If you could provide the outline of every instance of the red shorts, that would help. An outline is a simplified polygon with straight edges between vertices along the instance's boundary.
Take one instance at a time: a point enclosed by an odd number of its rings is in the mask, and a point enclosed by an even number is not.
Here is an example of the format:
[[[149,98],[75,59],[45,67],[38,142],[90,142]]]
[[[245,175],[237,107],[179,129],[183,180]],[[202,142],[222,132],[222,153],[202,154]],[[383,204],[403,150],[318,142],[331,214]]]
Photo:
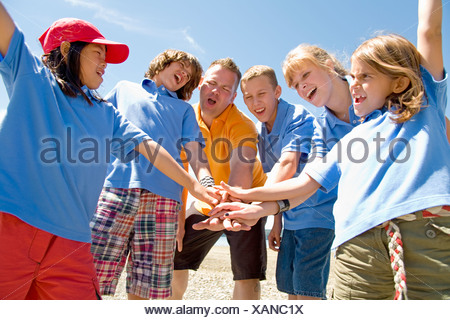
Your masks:
[[[59,237],[29,225],[11,214],[0,212],[0,300],[7,299],[44,299],[73,300],[100,299],[98,292],[98,283],[89,243],[79,242]]]

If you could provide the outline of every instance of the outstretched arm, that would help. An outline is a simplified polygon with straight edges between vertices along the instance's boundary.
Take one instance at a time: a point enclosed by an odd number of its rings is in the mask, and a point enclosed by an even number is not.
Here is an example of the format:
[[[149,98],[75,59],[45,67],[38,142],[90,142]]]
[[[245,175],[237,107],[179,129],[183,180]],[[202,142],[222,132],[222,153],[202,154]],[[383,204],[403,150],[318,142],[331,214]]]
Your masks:
[[[209,219],[194,225],[194,229],[209,229],[214,230],[210,222],[219,219],[226,219],[230,221],[235,221],[245,226],[253,226],[262,217],[276,214],[279,210],[278,202],[272,201],[266,201],[257,204],[235,203],[222,203],[217,206],[210,212],[211,216]],[[290,207],[293,208],[299,205],[309,198],[320,186],[317,182],[306,174],[301,174],[299,177],[303,175],[307,177],[306,179],[310,179],[309,186],[302,191],[302,195],[290,198],[291,197],[283,197],[285,194],[279,199],[288,199],[290,203]],[[222,228],[232,231],[239,231],[242,229],[236,228],[231,224],[225,225],[225,222]],[[291,180],[288,180],[273,186],[277,186]],[[306,191],[308,187],[309,192]]]
[[[236,187],[232,187],[223,182],[221,184],[224,189],[232,196],[240,199],[246,202],[257,201],[274,201],[284,199],[292,199],[296,198],[303,199],[299,204],[307,199],[319,189],[320,184],[313,179],[303,171],[298,177],[283,181],[269,186],[259,187],[251,189],[243,189]]]
[[[434,79],[438,81],[443,79],[444,75],[443,70],[442,36],[442,0],[419,0],[418,13],[418,25],[417,36],[418,40],[417,44],[417,48],[421,56],[421,63],[432,75]]]
[[[179,165],[165,149],[153,140],[145,140],[136,147],[136,150],[142,154],[159,170],[164,174],[182,186],[188,189],[191,194],[198,199],[206,202],[215,206],[219,201],[215,198],[221,198],[202,186]]]
[[[217,224],[217,218],[226,219],[230,221],[236,221],[242,225],[247,226],[253,226],[262,217],[276,214],[279,210],[278,203],[270,200],[288,199],[290,203],[290,207],[293,208],[301,204],[317,191],[320,186],[320,184],[303,172],[299,177],[284,181],[268,187],[257,188],[248,190],[236,188],[223,184],[225,188],[236,196],[242,198],[242,191],[251,194],[252,190],[259,189],[263,189],[262,196],[267,190],[271,190],[275,192],[275,197],[272,193],[269,200],[256,204],[236,203],[222,203],[217,206],[210,212],[211,216],[209,219],[194,225],[194,229],[208,229],[215,230],[211,223]],[[225,225],[225,222],[222,228],[232,231],[239,231],[242,229],[236,228],[232,225]],[[282,192],[278,194],[281,185],[286,185]],[[293,188],[298,190],[300,192],[291,192]],[[233,192],[234,189],[239,192]]]
[[[15,25],[14,22],[10,16],[1,2],[0,3],[0,52],[3,57],[5,57],[9,47],[9,45],[15,29]]]
[[[206,176],[211,176],[210,167],[206,155],[202,149],[202,147],[200,143],[196,141],[191,141],[186,143],[184,147],[188,156],[188,160],[191,167],[198,180]]]

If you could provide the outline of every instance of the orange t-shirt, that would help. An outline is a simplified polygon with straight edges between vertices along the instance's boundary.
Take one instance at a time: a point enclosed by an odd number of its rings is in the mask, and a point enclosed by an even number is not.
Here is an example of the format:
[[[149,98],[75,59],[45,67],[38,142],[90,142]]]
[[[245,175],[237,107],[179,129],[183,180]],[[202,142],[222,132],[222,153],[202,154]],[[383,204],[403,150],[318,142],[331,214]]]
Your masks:
[[[205,141],[205,147],[204,151],[207,157],[212,175],[217,185],[222,181],[228,182],[230,171],[230,160],[233,149],[244,146],[257,150],[258,133],[255,125],[252,120],[243,113],[233,104],[229,105],[220,116],[213,120],[209,129],[201,117],[201,112],[199,104],[193,105],[195,111],[197,120]],[[267,178],[259,160],[255,159],[253,170],[253,178],[252,187],[263,186]],[[211,210],[211,206],[203,202],[197,200],[195,204],[196,209],[206,215]]]

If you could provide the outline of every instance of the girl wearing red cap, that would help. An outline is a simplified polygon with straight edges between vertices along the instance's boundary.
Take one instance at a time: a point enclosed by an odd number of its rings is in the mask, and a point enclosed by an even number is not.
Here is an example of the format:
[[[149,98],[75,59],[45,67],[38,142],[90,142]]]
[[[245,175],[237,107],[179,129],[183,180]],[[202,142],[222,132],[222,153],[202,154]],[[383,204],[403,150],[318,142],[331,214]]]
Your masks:
[[[24,36],[0,3],[0,70],[10,98],[6,116],[0,126],[0,208],[0,299],[99,299],[96,275],[90,251],[91,236],[89,222],[94,212],[104,180],[111,153],[123,161],[130,161],[140,152],[150,160],[159,170],[185,187],[195,196],[212,203],[216,203],[215,195],[203,187],[182,169],[165,150],[127,120],[118,111],[92,91],[100,87],[107,63],[119,63],[125,61],[128,55],[128,46],[105,39],[92,24],[76,19],[63,19],[57,21],[39,38],[45,53],[41,61],[32,54],[24,41]]]

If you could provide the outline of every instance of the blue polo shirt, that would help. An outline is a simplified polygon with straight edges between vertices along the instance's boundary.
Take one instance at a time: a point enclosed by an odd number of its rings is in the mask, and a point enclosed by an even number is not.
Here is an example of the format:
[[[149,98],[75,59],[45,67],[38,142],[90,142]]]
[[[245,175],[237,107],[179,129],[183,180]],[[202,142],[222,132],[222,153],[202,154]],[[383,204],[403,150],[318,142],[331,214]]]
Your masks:
[[[58,236],[77,241],[91,242],[91,234],[89,223],[95,210],[106,172],[111,153],[124,160],[141,141],[150,138],[144,133],[135,127],[108,103],[97,100],[85,86],[84,90],[94,105],[89,105],[80,94],[73,98],[66,95],[62,92],[53,75],[42,63],[39,58],[34,56],[25,43],[22,32],[16,28],[7,53],[0,65],[0,69],[10,100],[5,117],[0,125],[0,211],[9,213],[33,226]]]
[[[180,155],[181,147],[188,142],[196,141],[204,147],[203,139],[196,118],[194,110],[190,104],[178,98],[175,92],[171,92],[163,86],[157,87],[154,81],[145,78],[141,84],[124,81],[119,82],[113,90],[105,98],[114,105],[134,124],[150,136],[169,152],[172,157],[182,166]],[[124,163],[117,159],[108,167],[108,174],[104,186],[119,188],[143,188],[161,196],[181,202],[182,187],[157,169],[144,156],[140,155],[128,163]]]
[[[408,121],[401,124],[395,124],[391,119],[392,115],[385,108],[374,111],[366,117],[365,122],[354,129],[336,144],[321,163],[316,163],[306,168],[305,172],[322,185],[323,190],[331,190],[337,186],[338,197],[334,207],[334,214],[336,222],[336,236],[333,247],[335,247],[372,228],[388,220],[410,213],[435,206],[450,204],[450,146],[446,137],[444,116],[447,99],[447,78],[439,82],[434,80],[429,72],[422,67],[422,77],[426,94],[425,107]]]
[[[314,137],[314,144],[316,156],[323,157],[329,152],[336,143],[356,126],[360,123],[360,118],[355,115],[353,105],[348,108],[349,119],[348,123],[337,118],[331,110],[325,105],[323,112],[316,119]]]
[[[312,139],[314,132],[314,118],[304,107],[292,105],[281,99],[278,105],[276,118],[270,134],[266,127],[265,123],[258,123],[257,127],[260,134],[260,138],[258,144],[260,158],[265,172],[270,172],[281,156],[283,152],[293,151],[302,153],[295,176],[297,176],[303,169],[308,160],[308,156],[311,150]],[[290,210],[283,213],[284,223],[284,228],[290,230],[296,230],[306,228],[333,228],[333,221],[331,213],[331,207],[324,198],[325,193],[321,192],[314,195],[302,204]]]

